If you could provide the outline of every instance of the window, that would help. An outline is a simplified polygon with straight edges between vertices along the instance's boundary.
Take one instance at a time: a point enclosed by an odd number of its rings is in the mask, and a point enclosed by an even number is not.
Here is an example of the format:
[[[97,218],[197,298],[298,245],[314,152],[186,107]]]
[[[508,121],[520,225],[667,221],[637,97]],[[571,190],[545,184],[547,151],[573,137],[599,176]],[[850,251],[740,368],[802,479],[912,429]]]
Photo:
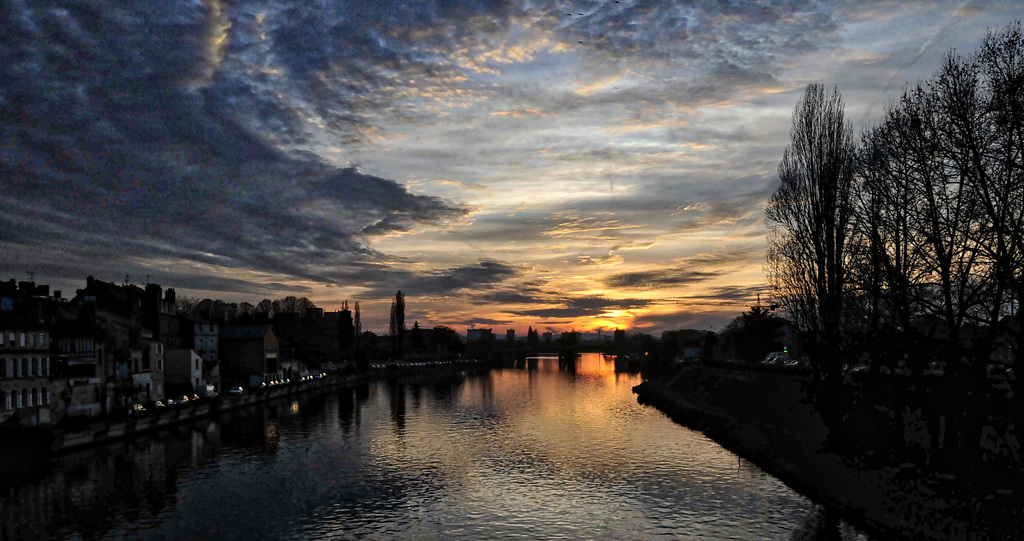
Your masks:
[[[20,340],[19,340],[21,348],[26,346],[26,333],[22,332],[19,335]]]
[[[14,392],[16,399],[14,406],[15,408],[19,408],[23,407],[24,390],[16,390],[12,392]]]
[[[8,333],[9,341],[9,345],[12,346],[12,347],[16,345],[16,335],[14,331]]]
[[[163,345],[161,344],[157,344],[156,347],[156,354],[158,355],[162,355],[163,353]]]
[[[39,333],[39,346],[42,347],[46,346],[46,334],[44,333]]]
[[[27,361],[26,376],[29,377],[34,377],[34,366],[35,358],[27,358],[26,361]]]
[[[0,411],[3,411],[9,409],[9,405],[7,402],[7,392],[0,389]]]
[[[49,405],[50,403],[50,391],[49,387],[44,387],[46,388],[42,388],[42,392],[43,402],[41,402],[45,405]]]
[[[50,360],[47,356],[45,359],[44,357],[44,365],[45,373],[46,377],[51,375],[50,368]]]
[[[17,377],[24,377],[25,375],[25,360],[26,359],[22,358],[18,360],[18,366]]]
[[[32,348],[36,346],[36,334],[30,332],[28,336],[29,340],[29,344]]]

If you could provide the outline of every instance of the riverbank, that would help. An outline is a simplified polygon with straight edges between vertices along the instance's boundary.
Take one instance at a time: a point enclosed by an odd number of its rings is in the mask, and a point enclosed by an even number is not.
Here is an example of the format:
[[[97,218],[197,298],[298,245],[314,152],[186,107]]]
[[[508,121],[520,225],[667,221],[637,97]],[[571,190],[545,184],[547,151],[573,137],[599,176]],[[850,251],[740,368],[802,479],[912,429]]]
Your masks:
[[[844,519],[880,539],[1017,539],[1022,523],[1019,465],[992,458],[981,460],[973,456],[959,464],[951,460],[933,461],[928,453],[951,429],[944,420],[934,423],[913,409],[884,413],[863,406],[846,414],[838,427],[825,421],[815,389],[811,375],[690,366],[666,377],[645,382],[634,389],[641,404],[654,406],[679,423],[699,431],[815,501],[838,511]],[[991,436],[979,446],[998,452],[1012,435],[988,425],[980,427],[981,433]]]
[[[427,377],[480,369],[490,369],[487,365],[474,359],[460,361],[391,363],[377,366],[363,373],[341,374],[330,374],[320,379],[289,383],[247,392],[240,395],[224,395],[179,407],[166,407],[160,411],[117,419],[95,419],[82,426],[72,429],[61,427],[44,427],[14,430],[4,434],[0,439],[0,484],[14,485],[29,481],[43,469],[51,457],[119,440],[150,434],[175,426],[272,401],[303,395],[314,395],[380,380],[414,377]]]

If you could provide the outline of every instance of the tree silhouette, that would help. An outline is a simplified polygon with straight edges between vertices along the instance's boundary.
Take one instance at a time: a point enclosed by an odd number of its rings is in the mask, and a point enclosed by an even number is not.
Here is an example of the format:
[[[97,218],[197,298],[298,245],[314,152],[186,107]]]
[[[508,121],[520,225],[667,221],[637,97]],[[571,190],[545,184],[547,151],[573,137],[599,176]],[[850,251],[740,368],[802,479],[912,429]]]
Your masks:
[[[809,84],[793,115],[790,144],[786,149],[778,169],[781,185],[771,197],[766,211],[768,222],[781,227],[769,239],[766,266],[770,287],[780,302],[802,327],[816,333],[826,347],[834,345],[838,336],[842,315],[852,211],[851,199],[854,147],[851,124],[845,119],[843,101],[837,89],[827,93],[821,84]]]
[[[389,334],[392,340],[393,351],[397,354],[401,354],[405,329],[405,299],[403,294],[400,289],[396,294],[391,306]]]

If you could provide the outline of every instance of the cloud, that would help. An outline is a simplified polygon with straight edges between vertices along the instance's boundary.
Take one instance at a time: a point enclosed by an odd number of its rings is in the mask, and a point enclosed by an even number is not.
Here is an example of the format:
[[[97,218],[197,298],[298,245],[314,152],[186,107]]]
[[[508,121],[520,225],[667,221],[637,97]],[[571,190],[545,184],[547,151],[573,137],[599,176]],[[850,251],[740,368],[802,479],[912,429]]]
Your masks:
[[[366,239],[438,223],[464,215],[467,210],[434,197],[414,195],[392,180],[330,165],[314,154],[288,150],[281,140],[302,140],[302,111],[277,101],[263,102],[251,72],[243,89],[236,42],[244,10],[231,10],[231,21],[224,20],[223,6],[164,2],[145,4],[72,4],[42,2],[5,4],[0,30],[6,37],[0,49],[0,102],[3,106],[0,172],[4,179],[0,225],[7,248],[41,261],[65,255],[120,270],[132,265],[157,274],[158,269],[141,261],[145,258],[172,259],[229,268],[247,268],[326,283],[336,282],[337,268],[353,261],[379,258]],[[239,92],[248,95],[262,121],[238,112]],[[233,290],[238,284],[211,281]]]
[[[645,299],[614,299],[597,296],[582,296],[584,297],[568,298],[562,301],[563,306],[551,308],[539,308],[515,311],[513,313],[520,316],[546,318],[576,318],[600,315],[612,310],[628,310],[647,307],[653,302]]]
[[[649,290],[690,285],[710,280],[718,276],[718,272],[702,271],[694,271],[679,269],[657,269],[653,270],[618,273],[607,276],[603,282],[608,287],[620,289]]]
[[[406,269],[401,265],[393,265],[375,278],[368,277],[362,285],[369,287],[368,294],[382,296],[393,294],[395,289],[400,289],[408,296],[440,296],[458,292],[467,292],[485,290],[517,276],[522,272],[520,268],[498,261],[482,261],[477,264],[420,271]]]

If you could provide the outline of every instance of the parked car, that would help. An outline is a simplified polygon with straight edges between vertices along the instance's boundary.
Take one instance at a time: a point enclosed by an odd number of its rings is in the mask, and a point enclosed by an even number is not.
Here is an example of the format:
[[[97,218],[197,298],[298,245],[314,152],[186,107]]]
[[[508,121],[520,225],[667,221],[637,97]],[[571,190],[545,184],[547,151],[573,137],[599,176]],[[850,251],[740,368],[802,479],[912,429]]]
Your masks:
[[[764,365],[779,366],[792,366],[793,360],[786,351],[777,351],[775,352],[770,352],[760,363]]]
[[[242,387],[240,386],[234,386],[229,389],[228,392],[229,395],[242,395],[244,392]]]
[[[146,408],[141,404],[133,404],[128,411],[129,415],[141,415],[147,413]]]
[[[179,407],[183,406],[188,405],[189,401],[189,397],[185,395],[179,395],[179,396],[171,398],[167,400],[167,405],[171,407]]]

